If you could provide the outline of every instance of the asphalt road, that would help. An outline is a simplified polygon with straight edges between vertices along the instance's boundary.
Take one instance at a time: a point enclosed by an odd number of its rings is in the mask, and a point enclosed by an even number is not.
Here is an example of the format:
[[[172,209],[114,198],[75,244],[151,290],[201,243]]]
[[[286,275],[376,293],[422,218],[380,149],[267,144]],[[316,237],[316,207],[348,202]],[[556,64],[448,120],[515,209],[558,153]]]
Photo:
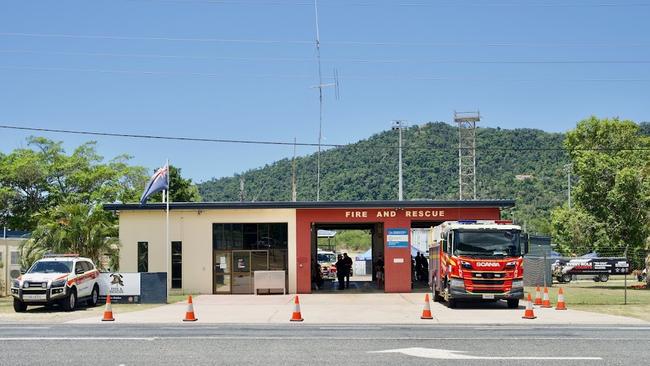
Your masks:
[[[7,324],[0,325],[0,365],[255,365],[367,365],[390,364],[433,365],[646,365],[650,356],[650,327],[578,327],[556,326],[525,327],[513,326],[319,326],[302,324],[274,325],[267,326],[233,325],[214,326],[186,323],[175,325],[129,325],[111,324],[89,325],[41,325]],[[583,359],[548,359],[549,357],[578,358]]]

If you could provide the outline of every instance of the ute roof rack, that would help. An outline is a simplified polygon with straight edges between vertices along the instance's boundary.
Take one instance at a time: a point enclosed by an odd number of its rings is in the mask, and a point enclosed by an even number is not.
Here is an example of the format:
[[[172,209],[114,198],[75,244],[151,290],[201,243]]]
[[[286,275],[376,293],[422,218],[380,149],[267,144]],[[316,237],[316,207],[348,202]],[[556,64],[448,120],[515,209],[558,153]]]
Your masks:
[[[71,253],[60,254],[52,253],[48,253],[44,255],[43,258],[47,258],[64,257],[77,257],[81,256],[79,254]]]

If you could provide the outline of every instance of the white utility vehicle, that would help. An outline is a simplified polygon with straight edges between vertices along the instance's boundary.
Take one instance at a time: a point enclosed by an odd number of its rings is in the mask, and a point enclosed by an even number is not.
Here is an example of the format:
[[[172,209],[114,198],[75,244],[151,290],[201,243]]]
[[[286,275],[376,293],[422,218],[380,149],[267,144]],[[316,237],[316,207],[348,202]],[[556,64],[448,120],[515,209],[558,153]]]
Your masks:
[[[16,312],[25,312],[28,305],[46,305],[60,304],[65,311],[73,311],[80,301],[87,301],[90,306],[96,306],[99,298],[99,272],[91,260],[72,254],[48,254],[42,259],[35,262],[26,273],[12,281],[11,292],[14,299],[13,305]]]

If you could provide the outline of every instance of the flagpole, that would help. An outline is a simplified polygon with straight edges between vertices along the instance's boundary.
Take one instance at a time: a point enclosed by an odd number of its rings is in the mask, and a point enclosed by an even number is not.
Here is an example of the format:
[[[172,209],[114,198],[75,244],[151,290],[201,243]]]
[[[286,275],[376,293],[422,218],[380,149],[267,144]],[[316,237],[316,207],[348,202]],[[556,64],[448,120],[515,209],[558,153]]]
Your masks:
[[[166,195],[167,193],[166,202],[166,241],[165,245],[166,251],[166,258],[167,286],[168,290],[172,289],[171,288],[171,278],[170,265],[171,251],[171,247],[169,239],[169,202],[170,198],[169,191],[170,173],[171,175],[168,158],[166,162],[167,172],[167,186]]]

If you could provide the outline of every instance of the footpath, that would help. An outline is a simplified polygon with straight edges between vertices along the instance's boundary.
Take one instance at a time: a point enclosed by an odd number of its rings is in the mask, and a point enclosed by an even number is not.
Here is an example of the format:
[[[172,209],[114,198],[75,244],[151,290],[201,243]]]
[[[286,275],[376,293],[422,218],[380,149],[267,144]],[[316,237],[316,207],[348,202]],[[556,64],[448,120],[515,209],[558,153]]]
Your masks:
[[[569,309],[564,311],[535,306],[533,310],[537,319],[523,319],[526,301],[521,302],[519,309],[508,309],[504,301],[493,303],[459,304],[457,309],[448,309],[445,304],[430,302],[431,314],[433,319],[427,320],[420,319],[425,305],[423,293],[388,294],[342,294],[309,294],[299,295],[301,313],[304,323],[319,324],[463,324],[528,325],[555,324],[578,325],[649,325],[650,323],[637,319],[625,317],[572,310],[568,304]],[[232,295],[228,296],[210,295],[201,295],[193,298],[194,313],[199,320],[195,323],[222,324],[234,323],[249,324],[288,324],[294,310],[294,295]],[[112,308],[116,323],[140,324],[151,323],[181,323],[186,314],[187,302],[180,302],[147,309],[120,314],[119,307]],[[78,324],[101,323],[100,315],[72,320],[68,322]]]

